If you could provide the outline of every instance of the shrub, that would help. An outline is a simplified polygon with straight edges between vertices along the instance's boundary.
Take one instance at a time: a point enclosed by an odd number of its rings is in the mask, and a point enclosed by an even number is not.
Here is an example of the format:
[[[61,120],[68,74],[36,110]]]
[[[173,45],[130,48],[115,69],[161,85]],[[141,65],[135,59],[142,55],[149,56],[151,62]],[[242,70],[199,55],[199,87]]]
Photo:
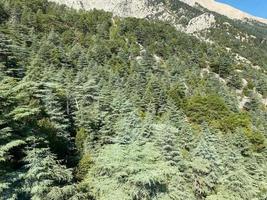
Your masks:
[[[82,157],[80,161],[79,162],[76,173],[76,178],[79,180],[83,180],[86,175],[88,172],[88,171],[91,167],[93,163],[91,156],[91,154],[89,153],[85,153]]]
[[[225,132],[231,131],[235,131],[236,128],[240,127],[244,128],[248,128],[251,127],[251,120],[249,115],[245,113],[231,113],[230,115],[225,117],[219,121],[219,127],[216,128],[218,128]]]
[[[227,57],[226,56],[224,57],[219,58],[216,60],[212,60],[214,61],[210,63],[210,67],[212,71],[218,74],[222,77],[225,78],[229,76],[232,72],[234,70],[233,67],[232,61]]]
[[[189,98],[185,105],[185,111],[187,115],[191,121],[200,124],[206,122],[210,124],[215,120],[215,121],[223,118],[229,115],[230,111],[225,102],[222,98],[216,95],[208,95],[204,96],[196,95],[198,96],[193,96]]]
[[[177,84],[173,86],[172,86],[168,92],[169,97],[173,100],[176,106],[179,107],[184,103],[185,93],[184,85],[183,87],[181,84]]]
[[[245,132],[248,138],[252,145],[252,150],[258,152],[260,152],[266,148],[266,139],[264,135],[260,132],[258,131],[254,131],[250,129],[246,129],[246,131]]]
[[[86,128],[80,128],[77,132],[75,139],[75,143],[77,148],[81,153],[83,149],[84,142],[86,139],[88,135],[85,129]]]
[[[243,83],[241,78],[240,75],[234,75],[230,77],[228,82],[227,85],[231,87],[233,87],[237,89],[242,89]]]

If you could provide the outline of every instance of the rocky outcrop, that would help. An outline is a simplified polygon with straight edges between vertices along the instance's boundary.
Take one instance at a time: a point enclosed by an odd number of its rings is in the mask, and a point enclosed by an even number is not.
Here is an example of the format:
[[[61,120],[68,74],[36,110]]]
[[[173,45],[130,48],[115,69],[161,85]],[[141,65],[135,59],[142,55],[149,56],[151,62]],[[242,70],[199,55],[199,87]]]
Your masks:
[[[205,13],[197,17],[192,19],[189,23],[186,30],[187,33],[192,33],[207,29],[211,27],[215,24],[216,21],[214,15],[207,13]]]
[[[155,17],[160,20],[168,22],[174,26],[179,30],[189,33],[193,33],[199,31],[209,28],[215,23],[215,17],[211,14],[205,13],[192,19],[186,27],[182,26],[181,24],[177,23],[177,19],[176,14],[172,11],[165,5],[163,3],[159,3],[155,6],[150,5],[148,0],[100,0],[102,1],[96,0],[49,0],[61,4],[65,4],[70,7],[77,9],[83,9],[88,10],[97,9],[106,11],[111,12],[115,15],[122,17],[133,17],[140,18]]]
[[[147,0],[49,0],[57,3],[64,4],[65,4],[70,7],[77,9],[83,9],[87,10],[98,9],[103,10],[114,13],[116,15],[122,17],[131,17],[144,18],[156,12],[153,8],[153,7],[148,6],[148,4]]]
[[[157,3],[153,4],[151,0],[49,0],[61,4],[65,4],[70,7],[77,9],[83,9],[88,10],[97,9],[106,11],[111,12],[115,15],[122,17],[151,18],[155,18],[160,20],[165,21],[171,24],[179,30],[184,32],[193,34],[199,32],[203,30],[208,29],[214,25],[216,21],[214,15],[210,13],[205,13],[198,16],[190,20],[188,24],[184,26],[178,23],[179,19],[177,15],[176,11],[169,9],[167,4]],[[257,20],[267,24],[267,19],[263,19],[252,16],[230,6],[217,2],[213,0],[179,0],[191,6],[196,6],[200,5],[210,10],[227,16],[233,19],[237,19],[241,20],[248,19]]]

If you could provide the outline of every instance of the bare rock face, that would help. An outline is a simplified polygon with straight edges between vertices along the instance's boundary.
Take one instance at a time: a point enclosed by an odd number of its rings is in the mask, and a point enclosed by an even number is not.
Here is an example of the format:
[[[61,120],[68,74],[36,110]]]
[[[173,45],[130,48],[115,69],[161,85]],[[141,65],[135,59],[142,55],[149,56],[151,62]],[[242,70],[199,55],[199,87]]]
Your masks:
[[[175,11],[170,10],[166,4],[160,3],[155,4],[157,5],[152,5],[150,0],[49,0],[61,4],[65,4],[70,7],[77,9],[81,9],[90,10],[95,9],[104,10],[112,13],[117,16],[124,17],[129,17],[144,18],[156,16],[157,19],[168,22],[181,31],[189,33],[195,33],[207,29],[211,27],[216,23],[214,15],[207,13],[205,13],[190,20],[186,27],[182,26],[181,24],[177,23],[177,20]],[[244,20],[248,19],[252,20],[256,20],[263,23],[267,23],[267,19],[258,18],[250,15],[223,3],[219,3],[214,0],[179,0],[193,7],[199,5],[210,10],[226,16],[233,19]]]
[[[213,26],[216,22],[214,15],[207,13],[205,13],[197,17],[192,19],[189,23],[186,29],[187,34],[188,33],[192,33],[197,32],[202,30],[207,29]]]
[[[87,10],[98,9],[107,11],[112,13],[117,16],[124,17],[128,17],[145,18],[151,16],[157,16],[157,19],[168,22],[177,28],[178,30],[190,33],[192,33],[206,29],[211,27],[215,20],[214,16],[210,14],[204,14],[197,17],[191,20],[187,27],[183,27],[179,24],[176,23],[175,13],[167,8],[164,4],[160,3],[155,6],[149,5],[148,0],[49,0],[61,4],[65,4],[70,7],[77,9],[83,9]]]
[[[103,10],[114,13],[114,15],[116,15],[122,17],[131,17],[144,18],[151,14],[153,14],[153,9],[148,6],[147,0],[50,0],[56,2],[56,3],[65,4],[70,7],[78,9],[83,9],[87,10],[98,9]]]

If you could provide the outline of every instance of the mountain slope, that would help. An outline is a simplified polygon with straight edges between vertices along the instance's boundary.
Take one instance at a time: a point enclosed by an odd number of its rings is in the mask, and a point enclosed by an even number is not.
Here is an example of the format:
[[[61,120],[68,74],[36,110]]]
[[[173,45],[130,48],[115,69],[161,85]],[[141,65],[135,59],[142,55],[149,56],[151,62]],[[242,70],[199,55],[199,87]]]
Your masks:
[[[232,19],[247,20],[254,20],[263,23],[267,24],[267,19],[256,17],[244,12],[232,7],[228,5],[223,3],[217,2],[214,0],[180,0],[192,6],[196,6],[196,4],[198,4],[209,10],[226,16]]]
[[[101,10],[80,11],[43,0],[2,0],[0,6],[0,200],[14,199],[19,200],[39,199],[46,200],[115,200],[250,200],[254,199],[263,200],[267,199],[267,113],[266,100],[267,96],[266,53],[266,26],[259,23],[235,21],[207,10],[202,7],[192,7],[184,3],[174,0],[165,4],[170,17],[166,17],[166,9],[144,19],[119,17]],[[212,15],[216,21],[204,29],[191,29],[190,34],[185,31],[194,23],[205,23]],[[156,1],[150,2],[150,6],[157,5]]]
[[[108,0],[101,0],[103,1],[93,0],[88,1],[84,0],[77,1],[71,0],[55,0],[54,2],[65,4],[69,6],[78,9],[92,10],[93,8],[103,10],[110,12],[112,12],[116,15],[123,17],[133,17],[144,18],[148,16],[152,11],[147,5],[146,1],[137,1],[129,0],[131,1],[119,0],[110,1]]]
[[[146,0],[130,1],[119,0],[113,1],[68,1],[58,0],[55,2],[65,3],[76,8],[82,8],[89,10],[94,8],[106,10],[120,16],[125,17],[129,16],[133,17],[164,21],[174,26],[177,30],[192,34],[202,40],[211,43],[217,43],[222,47],[229,50],[230,48],[235,57],[241,57],[248,61],[253,67],[258,68],[258,66],[265,71],[267,67],[267,25],[258,21],[244,13],[233,8],[210,0],[189,1],[165,0],[156,0],[144,1]],[[235,11],[236,16],[229,16],[229,18],[219,14],[222,10],[226,12],[228,9],[232,12]],[[253,54],[251,54],[251,48],[253,48]],[[250,18],[250,20],[244,19],[246,18]],[[220,31],[223,29],[227,31]],[[208,10],[209,6],[211,10]]]
[[[58,3],[65,4],[69,6],[77,9],[81,8],[87,10],[94,9],[94,8],[98,9],[102,9],[106,11],[112,12],[117,15],[124,17],[133,17],[144,18],[154,13],[155,10],[161,10],[162,8],[157,5],[157,8],[153,9],[150,2],[169,2],[167,1],[162,1],[140,0],[135,1],[131,0],[115,0],[111,1],[105,0],[101,1],[91,0],[81,0],[77,1],[71,0],[51,0]],[[253,20],[267,24],[267,19],[265,19],[253,16],[223,3],[217,2],[214,0],[180,0],[183,2],[193,7],[199,5],[209,10],[228,17],[232,19],[245,20]]]

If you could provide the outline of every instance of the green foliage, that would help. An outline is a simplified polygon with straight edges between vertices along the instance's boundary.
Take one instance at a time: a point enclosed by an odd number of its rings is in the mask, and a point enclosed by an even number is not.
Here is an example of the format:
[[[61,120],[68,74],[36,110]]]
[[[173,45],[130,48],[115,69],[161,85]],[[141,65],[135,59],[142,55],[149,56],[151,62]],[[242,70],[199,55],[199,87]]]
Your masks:
[[[232,75],[229,79],[228,83],[226,84],[237,89],[242,89],[243,85],[243,83],[240,75]]]
[[[183,104],[185,100],[185,89],[183,84],[177,84],[173,86],[172,86],[168,92],[169,97],[172,99],[177,107],[181,107]]]
[[[0,4],[0,24],[4,22],[4,21],[8,19],[9,15],[7,11],[5,9],[3,4],[1,2]]]
[[[211,95],[203,96],[195,95],[197,96],[193,96],[188,99],[185,105],[185,110],[187,115],[192,122],[195,122],[200,124],[204,122],[206,122],[211,123],[215,121],[223,118],[228,115],[230,111],[225,102],[222,98],[217,95]]]
[[[191,121],[200,124],[206,122],[213,127],[217,128],[226,133],[229,132],[234,132],[238,128],[244,128],[251,129],[252,125],[251,117],[246,113],[236,113],[232,112],[221,97],[214,95],[208,96],[194,96],[187,100],[187,102],[185,105],[185,110],[187,115]]]
[[[249,140],[252,144],[252,149],[257,152],[259,152],[263,151],[266,147],[266,138],[261,132],[257,131],[253,131],[249,129],[247,129],[245,133]]]
[[[252,124],[251,119],[249,115],[245,113],[232,113],[227,116],[221,119],[219,123],[219,128],[225,132],[232,131],[232,132],[236,130],[236,129],[241,127],[242,128],[250,128]]]
[[[21,140],[14,140],[8,143],[3,146],[0,146],[0,162],[5,162],[11,159],[12,159],[12,155],[9,154],[12,149],[20,147],[26,144],[25,143],[25,142]]]
[[[29,193],[32,198],[35,199],[45,198],[47,194],[49,194],[50,190],[53,186],[60,185],[70,182],[72,178],[71,170],[66,168],[62,166],[56,161],[56,157],[50,153],[48,149],[39,149],[34,149],[27,152],[27,155],[24,160],[28,164],[25,166],[27,170],[24,177],[25,181],[25,186],[27,193]]]
[[[76,178],[79,180],[83,180],[93,165],[93,161],[90,153],[85,152],[81,157],[82,157],[79,162],[78,165],[76,174]]]
[[[75,143],[78,150],[81,152],[83,151],[84,143],[85,142],[87,137],[88,137],[88,134],[84,128],[80,128],[77,132],[75,139]]]
[[[210,65],[210,67],[212,70],[214,72],[218,74],[222,77],[225,78],[229,76],[232,72],[233,71],[232,62],[229,58],[230,57],[222,57],[218,58],[220,60],[217,60],[213,61]]]
[[[198,34],[209,38],[213,43],[204,42],[195,37],[178,31],[170,24],[151,19],[123,18],[115,17],[110,13],[94,10],[88,12],[83,10],[78,11],[43,0],[5,0],[0,3],[0,199],[53,199],[57,200],[66,199],[74,200],[81,199],[163,200],[202,199],[267,199],[266,138],[266,107],[263,103],[266,96],[266,28],[257,24],[241,23],[216,15],[216,26]],[[192,18],[208,11],[173,0],[148,1],[149,5],[158,6],[161,2],[170,10],[175,11],[175,21],[183,23],[184,28]],[[238,107],[242,95],[250,98],[242,110]],[[236,36],[245,38],[245,34],[257,36],[249,40],[238,40]],[[249,58],[251,63],[236,59],[239,55]],[[251,68],[254,65],[259,65],[258,69]],[[242,94],[236,94],[236,89],[240,90]]]

